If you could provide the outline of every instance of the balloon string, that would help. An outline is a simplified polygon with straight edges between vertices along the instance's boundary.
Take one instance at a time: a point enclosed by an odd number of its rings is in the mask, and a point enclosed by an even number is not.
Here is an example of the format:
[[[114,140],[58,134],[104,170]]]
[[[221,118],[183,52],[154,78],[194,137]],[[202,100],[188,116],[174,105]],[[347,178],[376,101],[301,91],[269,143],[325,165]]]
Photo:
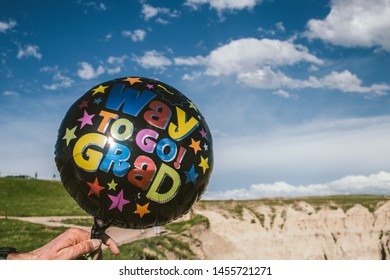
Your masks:
[[[110,223],[104,223],[103,221],[99,220],[95,217],[94,218],[94,223],[91,230],[91,239],[102,239],[103,241],[103,236],[105,232],[105,231],[110,225]],[[89,253],[85,255],[80,257],[79,259],[88,260],[93,260],[92,256]]]
[[[91,232],[91,239],[102,239],[106,229],[110,226],[110,223],[105,223],[101,220],[97,219],[98,218],[94,217],[94,223]]]

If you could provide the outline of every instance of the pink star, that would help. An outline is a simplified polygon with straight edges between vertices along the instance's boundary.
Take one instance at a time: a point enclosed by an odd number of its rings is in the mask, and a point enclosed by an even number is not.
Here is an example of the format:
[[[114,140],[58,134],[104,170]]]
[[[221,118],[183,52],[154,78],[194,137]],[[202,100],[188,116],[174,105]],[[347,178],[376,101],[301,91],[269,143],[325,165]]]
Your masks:
[[[149,90],[150,89],[154,88],[154,85],[150,84],[146,84],[146,86]]]
[[[84,116],[81,118],[77,120],[81,122],[81,126],[80,129],[84,127],[86,124],[91,125],[93,125],[92,120],[92,119],[94,116],[94,114],[89,115],[86,111],[85,109],[84,111]]]
[[[124,205],[130,202],[130,201],[124,199],[123,196],[123,189],[119,192],[118,196],[108,195],[112,202],[111,206],[110,206],[109,210],[111,210],[115,208],[118,208],[119,211],[122,212],[123,208]]]
[[[203,128],[199,131],[202,137],[203,138],[207,138],[207,134],[205,130]]]

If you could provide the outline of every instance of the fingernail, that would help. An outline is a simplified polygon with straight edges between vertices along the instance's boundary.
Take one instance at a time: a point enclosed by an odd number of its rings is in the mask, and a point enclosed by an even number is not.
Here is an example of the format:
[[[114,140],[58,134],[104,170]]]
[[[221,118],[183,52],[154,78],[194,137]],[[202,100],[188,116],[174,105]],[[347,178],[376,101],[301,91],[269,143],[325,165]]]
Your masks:
[[[99,248],[101,245],[102,241],[98,239],[92,239],[92,244],[95,249]]]

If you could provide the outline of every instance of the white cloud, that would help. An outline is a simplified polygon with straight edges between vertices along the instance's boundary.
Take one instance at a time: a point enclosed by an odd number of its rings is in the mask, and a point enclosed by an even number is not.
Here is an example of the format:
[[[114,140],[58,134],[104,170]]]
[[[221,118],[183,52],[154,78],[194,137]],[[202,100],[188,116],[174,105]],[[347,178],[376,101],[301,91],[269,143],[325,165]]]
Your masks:
[[[124,55],[119,57],[113,56],[109,56],[107,60],[107,62],[109,65],[105,67],[106,71],[111,75],[116,74],[122,71],[122,67],[124,66],[124,62],[128,59],[127,55]]]
[[[386,93],[386,91],[390,90],[390,86],[385,84],[374,84],[370,86],[363,86],[361,80],[354,74],[347,70],[343,70],[345,71],[339,72],[333,71],[329,74],[319,79],[314,77],[310,77],[307,81],[302,82],[302,86],[304,87],[323,88],[336,89],[340,90],[344,92],[367,93],[371,93],[381,95]]]
[[[104,41],[106,41],[106,42],[110,40],[111,40],[112,36],[112,34],[110,33],[105,36]]]
[[[215,9],[220,13],[225,10],[229,10],[230,11],[235,10],[252,9],[255,5],[259,4],[263,1],[261,0],[187,0],[184,4],[191,7],[194,9],[198,9],[200,5],[208,4],[211,8]]]
[[[99,65],[95,70],[92,65],[86,62],[81,62],[78,64],[82,67],[79,69],[78,69],[77,73],[80,78],[86,80],[90,80],[96,78],[105,72],[104,66]]]
[[[295,79],[288,76],[280,70],[273,70],[283,66],[292,66],[303,62],[311,64],[309,68],[312,71],[319,69],[317,67],[324,64],[323,60],[310,53],[308,49],[304,46],[295,44],[289,41],[284,41],[268,39],[245,38],[232,41],[211,51],[209,55],[205,56],[187,57],[178,57],[173,60],[175,65],[182,66],[201,66],[205,67],[203,74],[216,77],[221,76],[235,75],[238,82],[254,88],[265,89],[277,89],[288,88],[292,89],[303,88],[323,88],[337,90],[344,92],[381,95],[387,94],[390,89],[389,85],[384,83],[382,84],[363,85],[363,81],[354,74],[347,70],[339,72],[334,71],[322,77],[311,76],[304,80]],[[196,76],[188,74],[184,75],[182,79],[192,80],[200,76],[198,71]],[[276,91],[277,94],[286,96],[285,91]]]
[[[41,54],[38,46],[36,45],[27,45],[23,47],[25,48],[20,47],[18,51],[17,57],[18,59],[22,59],[24,57],[32,57],[36,58],[40,60],[42,58],[42,54]]]
[[[61,71],[57,66],[51,67],[47,66],[40,69],[41,72],[49,73],[53,74],[53,83],[49,84],[45,84],[42,86],[46,89],[51,90],[56,90],[62,88],[68,88],[72,86],[74,82],[75,81],[68,77],[63,74],[68,71],[64,70],[66,71]]]
[[[174,61],[175,65],[182,66],[191,66],[204,65],[207,61],[207,59],[205,57],[201,56],[198,56],[194,57],[180,57],[174,58]]]
[[[101,2],[97,2],[93,1],[85,2],[81,0],[78,0],[77,3],[86,6],[84,7],[92,8],[97,11],[105,11],[107,10],[107,6],[103,3]]]
[[[390,195],[390,173],[386,172],[380,172],[366,176],[361,175],[351,176],[347,176],[337,180],[322,184],[294,185],[282,181],[269,184],[255,184],[251,185],[247,188],[243,188],[216,192],[206,192],[204,199],[215,199],[226,200],[230,199],[243,200],[248,200],[269,197],[288,197],[311,196],[334,195],[359,194],[371,194]]]
[[[130,38],[133,42],[144,41],[144,40],[146,36],[146,31],[145,31],[141,29],[137,29],[133,31],[127,30],[126,30],[122,32],[122,36],[125,37]]]
[[[260,67],[267,65],[273,66],[292,65],[301,62],[307,62],[317,64],[323,64],[324,61],[309,53],[306,47],[294,44],[288,41],[284,41],[268,39],[246,38],[235,40],[212,51],[207,58],[207,65],[206,74],[213,76],[227,75],[253,71]]]
[[[283,87],[290,88],[298,88],[301,84],[300,80],[295,80],[287,76],[283,73],[279,71],[275,72],[268,66],[251,72],[245,72],[238,74],[237,78],[240,83],[247,85],[254,88],[267,89],[274,89]]]
[[[0,32],[3,33],[4,33],[12,29],[16,26],[17,22],[14,20],[10,20],[7,22],[0,21]]]
[[[3,92],[3,95],[6,96],[19,96],[19,93],[18,93],[14,91],[11,91],[7,90]]]
[[[158,23],[167,24],[168,22],[166,19],[162,19],[161,16],[169,17],[170,18],[174,18],[179,16],[179,12],[176,10],[171,10],[167,8],[163,7],[154,7],[148,4],[143,4],[141,12],[145,21],[149,21],[150,19],[155,18]]]
[[[363,86],[361,80],[354,74],[347,70],[340,72],[334,71],[323,77],[319,78],[311,76],[306,80],[300,80],[291,78],[279,71],[274,71],[269,67],[265,67],[252,72],[241,73],[237,77],[239,82],[255,88],[272,89],[284,87],[287,88],[323,88],[339,90],[343,92],[369,94],[384,95],[390,90],[390,86],[386,84],[373,84],[369,86]]]
[[[290,93],[284,90],[280,90],[282,89],[278,90],[272,93],[275,95],[285,98],[290,98],[293,96]]]
[[[100,61],[100,63],[95,69],[90,63],[86,62],[80,62],[79,64],[81,68],[77,70],[77,75],[81,78],[85,80],[88,80],[96,78],[101,75],[105,73],[112,75],[120,73],[122,70],[128,57],[127,55],[122,55],[124,56],[110,56],[104,61]]]
[[[336,45],[348,47],[357,47],[355,46],[368,47],[379,46],[390,51],[390,20],[390,0],[373,0],[369,1],[363,0],[333,0],[331,3],[331,10],[324,20],[312,19],[307,23],[308,30],[306,34],[309,38],[318,38]]]
[[[390,165],[390,150],[388,146],[390,139],[390,117],[381,117],[340,119],[320,119],[298,125],[291,125],[287,127],[275,127],[257,135],[233,135],[213,138],[214,156],[213,185],[223,188],[241,188],[255,182],[262,182],[282,180],[289,182],[314,182],[311,180],[327,181],[331,178],[340,178],[348,174],[372,174],[383,170],[387,170]]]
[[[172,61],[161,53],[155,50],[150,50],[152,51],[146,51],[143,56],[135,56],[134,59],[140,66],[146,69],[154,68],[159,69],[164,69],[168,66],[172,65]]]
[[[284,28],[283,22],[277,22],[275,25],[278,30],[284,32],[285,32],[285,26]]]

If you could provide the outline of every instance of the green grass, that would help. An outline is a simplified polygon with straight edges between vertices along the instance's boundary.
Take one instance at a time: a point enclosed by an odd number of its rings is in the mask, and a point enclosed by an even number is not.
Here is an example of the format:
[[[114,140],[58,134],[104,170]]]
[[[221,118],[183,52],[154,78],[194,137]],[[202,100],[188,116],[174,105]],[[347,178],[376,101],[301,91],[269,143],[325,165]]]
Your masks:
[[[317,196],[309,197],[287,198],[266,198],[254,200],[240,200],[218,201],[207,200],[200,201],[196,204],[201,208],[206,209],[213,206],[213,209],[225,210],[228,212],[233,214],[238,217],[242,217],[243,208],[250,209],[253,213],[256,207],[262,205],[269,206],[272,210],[274,207],[290,205],[293,206],[303,201],[313,206],[317,211],[324,207],[334,210],[340,208],[344,211],[346,211],[357,204],[359,204],[367,208],[370,212],[374,212],[377,208],[380,202],[382,202],[390,200],[390,196],[376,195],[335,195],[333,196]],[[260,221],[262,217],[258,217]]]
[[[209,219],[201,215],[195,215],[193,218],[187,221],[176,222],[165,225],[165,228],[170,231],[180,234],[190,229],[195,226],[201,224],[205,224],[208,228],[209,224]]]
[[[61,216],[68,215],[72,216],[81,215],[87,215],[66,191],[61,182],[55,181],[14,178],[0,178],[0,216]]]
[[[0,219],[0,247],[7,246],[15,247],[20,251],[30,251],[42,246],[47,243],[66,230],[66,228],[60,227],[50,227],[16,220],[8,219]]]
[[[113,255],[107,249],[104,253],[104,259],[113,260],[165,260],[170,259],[169,255],[170,256],[174,255],[177,259],[191,260],[196,258],[196,255],[191,250],[188,242],[192,242],[188,239],[184,239],[179,235],[166,235],[158,236],[150,238],[138,240],[131,243],[120,246],[121,254],[118,256]]]
[[[88,217],[86,218],[72,218],[61,220],[61,223],[68,224],[77,225],[79,226],[92,227],[92,226],[94,222],[92,217]]]

